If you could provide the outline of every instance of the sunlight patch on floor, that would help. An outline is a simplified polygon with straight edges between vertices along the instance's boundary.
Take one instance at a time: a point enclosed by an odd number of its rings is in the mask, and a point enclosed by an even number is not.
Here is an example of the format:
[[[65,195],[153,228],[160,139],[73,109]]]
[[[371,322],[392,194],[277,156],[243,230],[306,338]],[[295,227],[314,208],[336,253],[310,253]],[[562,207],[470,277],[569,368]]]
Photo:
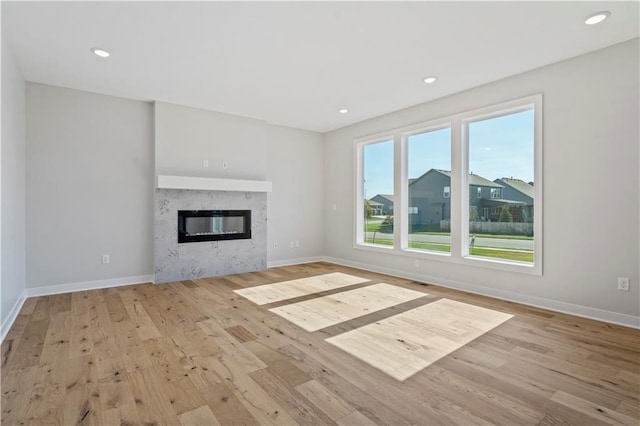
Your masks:
[[[236,290],[233,291],[259,305],[267,304],[335,289],[369,281],[368,279],[339,272],[316,276],[253,287]]]
[[[428,295],[428,294],[384,283],[360,288],[270,309],[273,312],[306,330],[311,332],[350,320]]]
[[[460,348],[511,318],[513,315],[447,299],[441,299],[411,310],[342,334],[326,339],[330,343],[401,382],[445,356]]]

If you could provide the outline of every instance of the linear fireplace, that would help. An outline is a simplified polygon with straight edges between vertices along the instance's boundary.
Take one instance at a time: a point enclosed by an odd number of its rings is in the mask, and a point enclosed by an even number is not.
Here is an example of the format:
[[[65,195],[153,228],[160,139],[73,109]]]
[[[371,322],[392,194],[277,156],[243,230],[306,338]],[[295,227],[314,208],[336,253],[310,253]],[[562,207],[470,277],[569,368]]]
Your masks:
[[[226,240],[245,239],[251,239],[251,210],[178,210],[178,243],[183,243]]]

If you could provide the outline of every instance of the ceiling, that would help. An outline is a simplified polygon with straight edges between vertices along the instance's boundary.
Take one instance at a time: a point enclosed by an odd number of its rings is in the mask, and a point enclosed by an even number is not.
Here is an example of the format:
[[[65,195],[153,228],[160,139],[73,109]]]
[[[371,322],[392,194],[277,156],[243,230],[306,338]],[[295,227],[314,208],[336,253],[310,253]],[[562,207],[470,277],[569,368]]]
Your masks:
[[[621,42],[639,36],[639,2],[201,2],[2,2],[2,32],[27,80],[146,101],[164,101],[265,120],[278,125],[325,132]],[[598,25],[588,26],[583,23],[588,14],[602,10],[612,11],[609,19]],[[89,51],[93,46],[110,50],[111,58],[100,59]],[[428,75],[438,75],[438,82],[428,85],[421,80]],[[347,107],[347,115],[337,112]]]

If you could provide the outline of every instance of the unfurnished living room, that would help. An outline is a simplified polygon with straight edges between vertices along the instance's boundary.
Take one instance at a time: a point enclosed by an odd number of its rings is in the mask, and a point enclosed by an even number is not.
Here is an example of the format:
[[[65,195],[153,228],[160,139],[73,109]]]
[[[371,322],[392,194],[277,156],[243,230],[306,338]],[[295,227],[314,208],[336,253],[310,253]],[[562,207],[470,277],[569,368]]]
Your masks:
[[[640,424],[640,1],[340,2],[2,1],[0,226],[1,425],[9,425],[559,425]]]

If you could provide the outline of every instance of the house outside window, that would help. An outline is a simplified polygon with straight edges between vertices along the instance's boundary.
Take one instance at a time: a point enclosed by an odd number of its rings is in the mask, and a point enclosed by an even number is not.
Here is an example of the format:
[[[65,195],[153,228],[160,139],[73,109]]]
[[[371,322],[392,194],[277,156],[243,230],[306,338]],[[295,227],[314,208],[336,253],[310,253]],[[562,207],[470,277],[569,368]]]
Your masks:
[[[386,241],[372,240],[373,227],[365,224],[364,214],[356,214],[355,248],[384,251],[391,254],[418,256],[434,260],[537,275],[542,275],[542,95],[536,95],[389,131],[383,134],[355,140],[357,195],[356,208],[362,212],[364,200],[380,203],[391,214],[385,217]],[[387,189],[372,190],[372,183],[383,175]],[[367,153],[385,145],[386,154],[375,158]],[[366,172],[375,170],[385,170],[380,177]],[[475,236],[473,246],[469,238]],[[514,240],[518,247],[509,245]]]

